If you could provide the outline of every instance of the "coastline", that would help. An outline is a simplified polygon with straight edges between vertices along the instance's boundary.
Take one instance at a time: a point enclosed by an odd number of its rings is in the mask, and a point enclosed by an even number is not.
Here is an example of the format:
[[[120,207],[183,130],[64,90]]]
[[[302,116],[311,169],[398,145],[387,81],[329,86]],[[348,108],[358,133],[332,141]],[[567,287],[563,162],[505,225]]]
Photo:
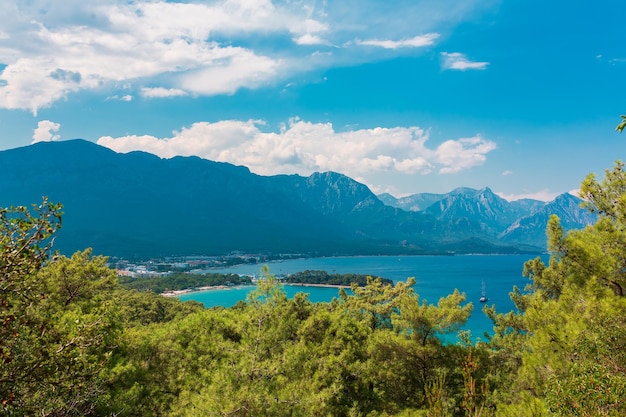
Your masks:
[[[314,287],[335,288],[339,288],[350,289],[351,287],[352,286],[344,285],[324,284],[303,283],[282,283],[282,285],[296,286],[309,287]]]
[[[190,288],[181,290],[167,291],[161,293],[160,295],[167,297],[176,297],[178,296],[192,293],[209,291],[216,290],[222,290],[240,288],[248,286],[254,286],[255,284],[250,285],[246,285],[228,286],[223,285],[213,286],[207,286],[194,288]],[[342,285],[324,284],[302,283],[281,283],[281,285],[295,286],[302,287],[307,287],[338,288],[350,289],[352,286]]]
[[[194,288],[190,288],[181,290],[167,291],[162,292],[160,295],[167,297],[173,297],[177,296],[191,293],[208,291],[215,290],[223,290],[233,288],[244,287],[240,285],[238,286],[232,286],[219,285],[215,286],[207,286]]]

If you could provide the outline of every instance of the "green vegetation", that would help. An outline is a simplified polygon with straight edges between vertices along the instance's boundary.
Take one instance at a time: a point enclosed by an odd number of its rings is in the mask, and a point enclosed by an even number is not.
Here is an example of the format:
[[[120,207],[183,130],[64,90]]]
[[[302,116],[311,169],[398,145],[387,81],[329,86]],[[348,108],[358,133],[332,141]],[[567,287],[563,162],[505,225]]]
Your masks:
[[[188,303],[119,285],[115,273],[106,267],[106,259],[83,250],[69,258],[49,253],[54,233],[61,225],[60,206],[45,201],[31,210],[21,207],[0,210],[0,414],[10,416],[380,416],[626,416],[626,249],[626,173],[619,161],[600,183],[590,174],[580,187],[588,208],[600,216],[595,225],[565,234],[557,217],[551,218],[547,232],[551,260],[546,264],[537,257],[523,265],[529,286],[511,292],[517,311],[499,313],[492,306],[484,309],[494,322],[495,335],[487,341],[471,343],[471,336],[461,331],[458,343],[442,343],[441,335],[456,335],[474,307],[457,291],[433,304],[426,303],[412,290],[413,278],[392,286],[372,277],[361,287],[353,282],[351,295],[344,291],[330,303],[311,303],[304,293],[288,300],[278,281],[263,267],[261,280],[246,302],[229,309],[205,309],[198,303]]]
[[[350,286],[354,283],[360,286],[366,286],[368,279],[368,275],[356,274],[339,274],[335,273],[331,274],[325,271],[315,270],[307,270],[291,274],[283,279],[282,282],[287,283],[314,284],[318,284],[342,286]],[[388,285],[392,285],[394,281],[384,278],[374,277],[380,279],[383,284]]]
[[[621,116],[622,120],[618,125],[616,128],[617,131],[621,133],[621,131],[622,133],[625,127],[626,129],[626,115],[623,115]]]
[[[175,273],[161,277],[142,278],[128,277],[118,277],[119,284],[122,288],[140,291],[151,291],[158,294],[171,291],[213,286],[225,286],[248,285],[252,284],[252,278],[233,274],[209,273],[203,274]],[[292,274],[280,281],[285,283],[318,284],[345,286],[350,286],[354,283],[364,287],[367,283],[368,276],[356,274],[329,274],[325,271],[317,271],[308,270]],[[393,284],[392,280],[380,278],[382,283],[389,285]]]
[[[210,286],[222,286],[243,285],[252,284],[251,278],[234,274],[220,274],[216,273],[198,274],[174,273],[174,274],[162,277],[143,278],[123,277],[119,277],[119,284],[124,288],[142,291],[152,291],[159,294],[164,292]]]

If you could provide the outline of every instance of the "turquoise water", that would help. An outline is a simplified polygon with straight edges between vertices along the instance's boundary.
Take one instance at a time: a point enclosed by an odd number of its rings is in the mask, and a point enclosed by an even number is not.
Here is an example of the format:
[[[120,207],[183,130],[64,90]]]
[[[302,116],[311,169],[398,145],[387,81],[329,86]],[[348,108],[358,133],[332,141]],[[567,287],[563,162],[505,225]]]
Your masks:
[[[179,296],[178,298],[184,301],[193,300],[201,302],[207,307],[213,307],[218,306],[227,307],[231,307],[241,300],[245,300],[248,294],[255,289],[255,286],[241,286],[225,289],[209,290],[205,291],[190,293]],[[309,294],[309,300],[316,302],[326,302],[331,301],[334,296],[338,298],[339,288],[313,287],[309,287],[288,285],[284,285],[283,288],[290,299],[297,293],[302,292]]]
[[[416,280],[415,291],[420,295],[420,299],[436,305],[439,298],[451,293],[455,288],[466,294],[468,302],[473,302],[474,310],[465,328],[472,331],[474,337],[481,336],[485,332],[492,333],[492,324],[482,311],[483,304],[478,301],[481,295],[482,282],[484,279],[488,300],[487,305],[495,305],[499,312],[506,312],[515,308],[508,295],[514,285],[523,288],[529,280],[521,276],[524,262],[535,257],[530,255],[469,255],[467,256],[388,256],[311,258],[267,263],[271,273],[278,275],[298,272],[306,270],[324,270],[330,273],[352,273],[372,275],[390,279],[397,283],[413,276]],[[229,307],[244,299],[254,287],[248,286],[219,290],[212,290],[181,295],[180,300],[194,300],[204,303],[206,307],[220,306]],[[290,298],[297,292],[307,292],[311,301],[318,302],[329,301],[338,295],[338,289],[333,288],[290,286],[285,284],[285,290]],[[259,275],[261,265],[239,265],[227,268],[215,268],[212,272]]]

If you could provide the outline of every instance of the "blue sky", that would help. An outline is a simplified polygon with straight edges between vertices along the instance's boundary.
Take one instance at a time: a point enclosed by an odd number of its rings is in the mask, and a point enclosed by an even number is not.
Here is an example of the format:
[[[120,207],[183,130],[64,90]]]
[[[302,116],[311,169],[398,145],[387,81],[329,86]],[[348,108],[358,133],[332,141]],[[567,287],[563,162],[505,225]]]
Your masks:
[[[164,157],[190,155],[247,166],[255,173],[266,175],[338,171],[366,184],[376,193],[387,192],[399,196],[422,192],[447,192],[459,186],[488,187],[507,199],[530,197],[546,200],[575,188],[590,171],[600,175],[618,159],[626,159],[626,136],[614,132],[620,115],[626,113],[626,29],[622,1],[566,2],[527,0],[418,0],[404,1],[356,0],[288,1],[252,0],[207,1],[95,0],[5,0],[0,9],[0,149],[11,149],[38,141],[83,138],[121,152],[144,150]]]

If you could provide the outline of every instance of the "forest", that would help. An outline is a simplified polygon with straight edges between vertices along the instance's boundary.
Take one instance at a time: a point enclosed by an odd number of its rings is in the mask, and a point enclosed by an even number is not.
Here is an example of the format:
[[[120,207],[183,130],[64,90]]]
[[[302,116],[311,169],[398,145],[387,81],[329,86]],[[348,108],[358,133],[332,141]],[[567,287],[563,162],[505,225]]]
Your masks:
[[[142,278],[128,277],[119,277],[118,282],[122,288],[143,291],[151,291],[159,294],[163,292],[214,286],[250,285],[252,281],[250,277],[241,276],[237,274],[223,274],[217,273],[195,274],[178,272],[167,276],[159,277]]]
[[[0,208],[0,415],[11,416],[510,416],[626,416],[626,190],[625,166],[619,161],[601,180],[590,174],[580,186],[586,207],[600,216],[598,222],[584,229],[564,233],[557,217],[552,217],[546,231],[550,260],[532,259],[520,266],[528,280],[527,287],[510,289],[516,310],[501,312],[488,305],[483,310],[494,322],[493,336],[487,337],[458,332],[474,307],[458,290],[433,304],[424,303],[412,288],[413,278],[392,285],[373,278],[329,303],[311,303],[303,293],[290,300],[266,267],[254,293],[233,308],[204,309],[201,304],[122,287],[105,257],[93,255],[90,248],[67,257],[53,253],[54,235],[62,225],[62,206],[45,200],[33,207]],[[441,336],[458,334],[456,343],[444,343]]]
[[[368,275],[358,274],[350,274],[328,273],[327,271],[313,270],[305,270],[305,271],[293,273],[281,279],[281,282],[287,283],[308,284],[337,285],[335,286],[349,286],[355,284],[361,287],[367,285],[368,280]],[[383,285],[390,285],[394,283],[389,279],[378,277],[369,277],[370,278],[379,279]]]

